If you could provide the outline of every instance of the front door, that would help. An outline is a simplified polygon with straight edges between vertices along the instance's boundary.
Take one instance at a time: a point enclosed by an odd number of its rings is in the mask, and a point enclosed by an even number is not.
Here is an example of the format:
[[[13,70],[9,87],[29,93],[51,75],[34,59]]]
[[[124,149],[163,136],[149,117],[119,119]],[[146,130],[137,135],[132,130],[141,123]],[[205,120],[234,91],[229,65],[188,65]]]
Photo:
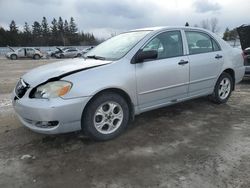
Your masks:
[[[183,55],[183,46],[181,32],[179,31],[167,31],[169,32],[160,33],[155,37],[147,44],[143,47],[142,51],[153,50],[158,50],[158,55],[157,59],[153,60],[146,61],[136,64],[137,92],[139,107],[141,111],[162,106],[171,102],[175,102],[179,99],[187,97],[188,93],[189,75],[189,68],[188,57]]]
[[[23,58],[27,55],[26,54],[25,48],[20,48],[18,51],[18,56],[19,58]]]

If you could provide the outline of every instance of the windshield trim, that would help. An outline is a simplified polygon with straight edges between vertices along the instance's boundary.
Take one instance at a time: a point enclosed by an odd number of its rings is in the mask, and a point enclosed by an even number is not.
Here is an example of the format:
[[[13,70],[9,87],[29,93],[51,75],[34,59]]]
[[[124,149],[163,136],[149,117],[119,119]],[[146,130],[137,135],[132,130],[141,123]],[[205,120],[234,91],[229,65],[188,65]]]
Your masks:
[[[129,33],[138,32],[143,32],[148,31],[148,33],[137,42],[130,48],[131,49],[127,51],[129,52],[127,52],[122,56],[119,58],[109,58],[103,57],[106,59],[104,60],[113,61],[117,61],[125,57],[137,44],[141,41],[149,34],[154,30],[133,30],[131,31],[123,32],[118,35]],[[88,53],[92,51],[90,51],[85,54],[84,55],[85,58],[87,58]],[[113,38],[112,36],[110,39]],[[100,42],[99,46],[101,44]],[[118,36],[117,34],[116,36]]]

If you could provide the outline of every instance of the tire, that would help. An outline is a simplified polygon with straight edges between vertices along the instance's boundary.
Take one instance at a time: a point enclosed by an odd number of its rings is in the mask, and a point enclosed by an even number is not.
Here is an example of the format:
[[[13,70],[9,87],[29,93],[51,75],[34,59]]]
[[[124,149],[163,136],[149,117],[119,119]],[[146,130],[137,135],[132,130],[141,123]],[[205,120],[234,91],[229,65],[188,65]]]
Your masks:
[[[12,54],[10,57],[11,60],[17,60],[17,55],[16,54]]]
[[[62,54],[60,54],[60,58],[64,58],[64,55]]]
[[[35,54],[33,58],[36,60],[40,59],[41,58],[40,55],[36,54]]]
[[[213,94],[210,97],[210,98],[214,103],[218,104],[222,104],[227,102],[232,92],[233,86],[233,79],[230,74],[223,72],[218,79],[215,86]]]
[[[81,54],[77,54],[76,58],[77,57],[81,57]]]
[[[105,141],[110,140],[118,136],[127,128],[129,120],[129,108],[127,103],[125,99],[119,95],[115,93],[111,92],[104,92],[95,98],[86,106],[86,110],[83,113],[81,123],[82,130],[86,135],[94,140],[99,141]]]

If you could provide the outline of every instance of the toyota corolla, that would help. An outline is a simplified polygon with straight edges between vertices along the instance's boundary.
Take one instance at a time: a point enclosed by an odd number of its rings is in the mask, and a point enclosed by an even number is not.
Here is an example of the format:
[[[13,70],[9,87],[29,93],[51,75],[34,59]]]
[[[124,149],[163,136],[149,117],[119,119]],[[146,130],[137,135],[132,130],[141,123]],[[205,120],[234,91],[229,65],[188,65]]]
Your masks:
[[[214,102],[219,104],[226,103],[237,83],[241,81],[245,72],[244,61],[240,50],[231,47],[219,37],[209,31],[197,28],[187,27],[158,27],[134,30],[120,34],[102,43],[86,54],[84,58],[72,59],[35,68],[20,78],[13,92],[13,106],[22,124],[36,132],[48,134],[56,134],[81,130],[90,137],[96,140],[109,140],[121,134],[126,128],[134,116],[144,112],[202,96],[208,96]]]

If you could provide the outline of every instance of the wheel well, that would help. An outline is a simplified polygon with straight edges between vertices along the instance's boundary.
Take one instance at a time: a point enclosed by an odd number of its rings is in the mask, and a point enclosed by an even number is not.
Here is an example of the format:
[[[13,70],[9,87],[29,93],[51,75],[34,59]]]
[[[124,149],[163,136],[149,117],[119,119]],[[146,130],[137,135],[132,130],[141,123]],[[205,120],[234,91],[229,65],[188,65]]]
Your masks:
[[[229,68],[229,69],[224,70],[223,72],[227,73],[232,77],[233,81],[233,91],[235,88],[235,74],[234,70]]]
[[[133,104],[130,97],[129,96],[125,91],[120,89],[114,88],[108,88],[110,89],[105,89],[101,91],[100,91],[93,96],[88,102],[85,107],[83,111],[83,115],[84,114],[86,110],[88,105],[96,98],[100,95],[105,92],[112,92],[117,94],[123,97],[126,101],[128,105],[130,113],[130,115],[129,119],[132,120],[134,119],[134,109]]]

